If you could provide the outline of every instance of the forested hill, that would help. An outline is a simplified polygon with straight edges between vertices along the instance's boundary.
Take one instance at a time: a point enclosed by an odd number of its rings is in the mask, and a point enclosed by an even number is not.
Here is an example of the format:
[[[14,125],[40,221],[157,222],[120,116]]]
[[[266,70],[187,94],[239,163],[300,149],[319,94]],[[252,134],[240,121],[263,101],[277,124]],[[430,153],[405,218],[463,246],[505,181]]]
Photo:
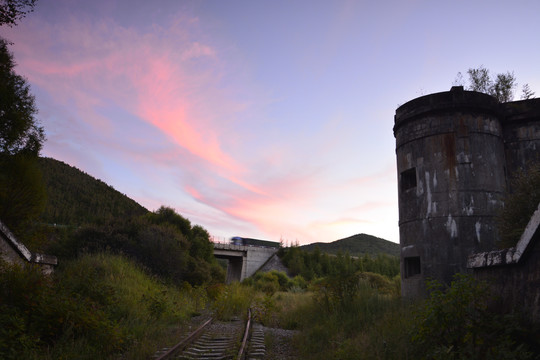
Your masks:
[[[47,201],[45,210],[41,216],[41,221],[48,224],[71,225],[80,225],[85,223],[105,221],[112,218],[136,216],[146,214],[148,210],[136,202],[100,180],[96,179],[80,170],[65,163],[51,158],[39,158],[39,164],[42,172],[47,194]]]
[[[328,243],[323,243],[319,242],[301,246],[300,248],[308,251],[312,251],[318,246],[321,251],[332,254],[336,254],[341,251],[343,254],[348,252],[352,256],[360,256],[365,254],[374,255],[380,254],[382,253],[394,256],[399,256],[400,252],[399,245],[390,241],[365,234],[358,234],[350,237],[338,240]]]

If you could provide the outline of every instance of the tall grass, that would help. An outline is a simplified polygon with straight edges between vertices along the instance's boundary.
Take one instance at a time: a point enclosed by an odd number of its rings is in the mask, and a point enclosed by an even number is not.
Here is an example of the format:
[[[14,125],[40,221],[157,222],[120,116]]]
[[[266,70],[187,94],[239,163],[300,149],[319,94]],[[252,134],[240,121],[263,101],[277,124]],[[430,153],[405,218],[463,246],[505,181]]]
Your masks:
[[[299,330],[295,343],[302,357],[308,359],[349,359],[380,358],[384,357],[366,357],[357,355],[369,348],[372,353],[384,353],[386,348],[402,349],[402,325],[393,319],[408,319],[405,309],[399,297],[399,288],[396,284],[396,280],[370,273],[354,273],[320,279],[311,283],[308,291],[277,292],[272,296],[255,296],[255,305],[258,300],[264,316],[263,323],[268,326]],[[378,332],[380,336],[372,337],[373,332]]]
[[[121,352],[126,359],[144,359],[150,356],[167,341],[167,336],[174,336],[181,324],[200,311],[206,304],[206,291],[186,286],[182,289],[166,284],[149,275],[134,263],[120,256],[107,254],[86,255],[61,264],[53,278],[47,278],[32,269],[4,268],[0,278],[3,284],[0,294],[4,312],[0,319],[2,329],[14,323],[22,326],[20,336],[11,339],[12,345],[3,348],[0,340],[0,358],[16,358],[12,350],[25,351],[23,358],[34,359],[72,359],[117,358]],[[31,294],[31,301],[13,300],[14,294],[25,300]]]
[[[486,286],[467,276],[457,276],[449,288],[437,283],[430,298],[422,302],[409,303],[402,300],[396,292],[386,292],[392,288],[392,280],[387,279],[385,284],[378,279],[369,282],[370,275],[357,274],[329,281],[321,281],[311,287],[311,293],[276,295],[276,307],[281,312],[279,319],[281,326],[301,330],[294,341],[303,359],[365,359],[369,360],[394,359],[482,360],[487,359],[539,359],[539,327],[526,321],[518,312],[503,314],[489,306],[494,294],[489,293]],[[356,279],[357,286],[351,288],[352,279]]]
[[[397,340],[394,336],[386,336],[372,337],[373,329],[390,334],[400,332],[398,324],[391,320],[386,322],[385,327],[378,327],[379,322],[386,317],[392,319],[403,317],[403,308],[399,298],[392,295],[383,295],[368,287],[362,286],[354,298],[340,305],[330,307],[315,294],[312,301],[300,306],[286,317],[289,323],[297,323],[302,335],[297,338],[297,344],[301,353],[307,358],[318,359],[325,359],[332,358],[339,359],[360,358],[352,355],[360,351],[364,352],[368,346],[374,351],[380,352],[384,351],[384,343]],[[381,339],[382,343],[377,345],[376,339]],[[372,358],[367,356],[361,358]]]
[[[250,286],[243,285],[239,283],[235,282],[222,288],[220,292],[217,294],[212,306],[215,316],[220,320],[229,320],[235,317],[245,317],[247,309],[251,304],[255,294],[254,289]]]

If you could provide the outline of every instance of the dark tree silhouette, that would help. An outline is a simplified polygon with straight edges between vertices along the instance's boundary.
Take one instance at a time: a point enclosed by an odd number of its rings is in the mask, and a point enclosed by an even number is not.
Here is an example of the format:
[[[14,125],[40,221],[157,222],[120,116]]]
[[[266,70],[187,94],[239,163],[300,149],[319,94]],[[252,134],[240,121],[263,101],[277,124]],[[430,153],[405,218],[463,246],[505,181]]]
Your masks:
[[[7,25],[11,27],[18,24],[16,23],[23,18],[29,13],[33,11],[36,1],[37,0],[4,0],[0,2],[0,25]]]
[[[469,90],[485,93],[493,96],[501,102],[505,102],[512,101],[514,96],[514,91],[517,85],[515,76],[513,72],[509,72],[497,74],[493,79],[491,76],[489,70],[482,66],[478,68],[472,68],[468,69],[467,73],[469,77],[469,84],[466,88]],[[458,73],[454,82],[454,85],[464,85],[463,74]]]
[[[12,55],[8,48],[8,44],[6,40],[0,38],[0,155],[14,155],[23,152],[38,155],[44,141],[45,140],[44,131],[35,117],[37,111],[34,98],[30,91],[29,86],[24,78],[16,74],[13,69],[15,65]]]
[[[45,140],[44,131],[35,117],[37,110],[34,99],[30,92],[29,86],[24,78],[16,74],[13,69],[15,65],[12,55],[8,48],[8,42],[0,37],[0,217],[16,234],[18,229],[22,229],[29,220],[35,219],[44,208],[45,200],[45,192],[37,162],[39,153]],[[10,1],[3,1],[0,6],[5,13],[5,6],[12,6]]]

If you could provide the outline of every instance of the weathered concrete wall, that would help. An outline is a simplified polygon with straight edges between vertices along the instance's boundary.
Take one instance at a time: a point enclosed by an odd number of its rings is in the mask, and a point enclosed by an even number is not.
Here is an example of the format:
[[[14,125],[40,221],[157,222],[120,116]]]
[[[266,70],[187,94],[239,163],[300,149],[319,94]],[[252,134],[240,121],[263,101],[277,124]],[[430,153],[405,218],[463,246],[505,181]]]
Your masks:
[[[25,245],[18,241],[8,228],[0,220],[0,255],[4,261],[13,264],[23,265],[27,263],[34,263],[39,265],[43,273],[48,274],[52,273],[57,263],[57,259],[55,256],[33,253],[28,250]]]
[[[241,281],[253,275],[264,264],[269,260],[272,255],[276,253],[278,249],[254,246],[249,246],[226,244],[222,244],[214,243],[214,257],[228,259],[229,263],[227,273],[227,283],[235,281]]]
[[[4,237],[0,235],[0,255],[3,260],[9,263],[22,265],[26,263],[25,259],[16,251],[8,240]]]
[[[214,256],[217,258],[224,259],[228,260],[227,273],[226,283],[230,283],[236,281],[240,281],[244,279],[243,275],[245,272],[245,266],[247,254],[247,247],[239,245],[224,244],[214,243]]]
[[[502,198],[509,190],[509,179],[520,169],[526,168],[531,162],[540,160],[540,98],[499,104],[495,98],[478,92],[464,91],[462,87],[453,87],[451,91],[428,95],[410,101],[396,110],[394,131],[399,182],[399,216],[401,255],[402,295],[406,297],[420,297],[425,295],[425,279],[434,278],[448,283],[456,272],[472,272],[467,266],[467,258],[470,254],[493,250],[498,237],[496,229],[496,215],[502,204]],[[531,289],[537,285],[534,265],[508,263],[498,270],[478,270],[483,267],[474,267],[476,273],[483,278],[485,272],[507,280],[511,278],[514,285],[498,284],[506,289],[512,289],[537,299],[540,295],[523,288],[533,284]],[[513,249],[503,251],[489,252],[489,261],[514,256]],[[536,256],[532,250],[531,259]]]
[[[254,247],[249,247],[247,254],[245,270],[244,277],[242,278],[247,278],[253,275],[276,253],[278,249],[274,248]]]
[[[245,263],[245,257],[229,257],[228,260],[226,283],[229,284],[235,281],[242,281],[243,279],[242,275]]]
[[[494,217],[501,204],[500,199],[506,188],[504,169],[504,149],[501,124],[498,117],[498,104],[493,97],[481,93],[465,91],[461,88],[454,88],[449,92],[433,94],[410,101],[397,109],[395,119],[396,152],[399,181],[399,217],[401,256],[402,295],[406,297],[422,296],[425,292],[424,283],[426,278],[434,278],[448,283],[455,272],[466,272],[467,256],[474,252],[492,249],[496,238],[494,234],[495,221]]]
[[[502,111],[504,116],[503,127],[508,175],[510,178],[521,168],[526,168],[530,162],[540,160],[540,99],[531,99],[529,100],[519,101],[502,104]]]
[[[274,253],[271,257],[258,271],[262,272],[266,272],[274,270],[283,272],[290,276],[290,274],[289,270],[283,263],[276,253]]]

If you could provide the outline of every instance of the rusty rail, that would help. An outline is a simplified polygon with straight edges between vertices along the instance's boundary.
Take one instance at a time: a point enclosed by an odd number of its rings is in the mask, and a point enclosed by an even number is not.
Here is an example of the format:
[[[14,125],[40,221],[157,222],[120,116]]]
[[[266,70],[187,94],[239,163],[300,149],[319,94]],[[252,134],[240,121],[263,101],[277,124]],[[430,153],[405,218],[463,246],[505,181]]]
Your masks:
[[[171,348],[166,352],[157,358],[156,360],[166,360],[171,358],[179,352],[185,348],[193,342],[203,333],[205,329],[213,320],[213,318],[211,318],[205,322],[200,326],[186,338]]]
[[[247,342],[251,325],[251,309],[248,309],[248,317],[246,326],[242,343],[237,356],[237,360],[241,360],[244,358],[246,349]]]

